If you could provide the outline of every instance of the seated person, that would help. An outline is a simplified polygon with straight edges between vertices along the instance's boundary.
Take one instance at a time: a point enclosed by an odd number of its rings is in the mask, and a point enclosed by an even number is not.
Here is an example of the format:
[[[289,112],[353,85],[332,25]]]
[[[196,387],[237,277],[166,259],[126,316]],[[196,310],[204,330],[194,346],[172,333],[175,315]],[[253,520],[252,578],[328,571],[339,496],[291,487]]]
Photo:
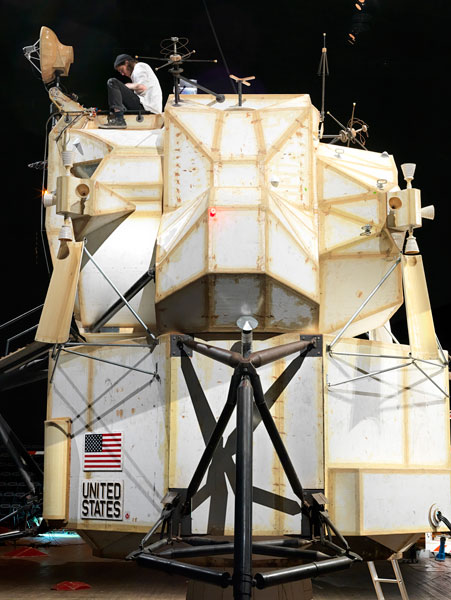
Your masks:
[[[129,54],[119,54],[114,61],[114,68],[122,75],[130,78],[132,82],[125,84],[115,78],[109,79],[107,83],[108,89],[108,100],[110,112],[107,123],[98,127],[102,128],[122,129],[127,127],[124,117],[124,110],[145,110],[157,114],[162,113],[162,91],[158,79],[149,65],[134,59]]]

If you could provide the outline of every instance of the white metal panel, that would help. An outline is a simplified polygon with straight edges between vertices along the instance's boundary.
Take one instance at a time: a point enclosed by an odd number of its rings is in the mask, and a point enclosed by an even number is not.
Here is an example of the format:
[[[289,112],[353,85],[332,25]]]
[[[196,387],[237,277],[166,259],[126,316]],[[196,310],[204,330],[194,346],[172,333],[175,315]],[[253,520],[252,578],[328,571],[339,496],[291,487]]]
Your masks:
[[[355,199],[351,202],[345,202],[335,203],[334,205],[337,209],[345,211],[350,211],[353,216],[363,218],[368,222],[378,223],[380,214],[379,207],[380,201],[376,194],[373,193],[362,198]]]
[[[201,109],[190,103],[189,108],[182,108],[177,111],[177,115],[178,121],[198,138],[205,146],[209,148],[212,147],[215,130],[217,111],[208,109]]]
[[[393,265],[393,261],[382,257],[349,257],[343,258],[333,258],[322,263],[321,270],[321,290],[322,294],[321,313],[321,327],[323,331],[336,331],[347,322],[350,317],[355,313]],[[361,312],[356,320],[374,313],[379,312],[381,308],[392,306],[399,300],[400,288],[400,266],[385,280],[383,284]]]
[[[148,349],[111,347],[97,348],[77,347],[75,351],[151,372],[159,368],[159,379],[147,374],[90,359],[62,353],[54,375],[49,406],[49,418],[65,416],[72,418],[71,478],[69,520],[79,528],[94,528],[103,527],[80,517],[82,481],[124,481],[124,514],[121,526],[144,528],[156,520],[162,510],[160,502],[166,490],[167,480],[166,470],[167,460],[166,409],[164,367],[161,360],[160,351],[165,349],[158,346],[152,355]],[[123,431],[123,472],[108,471],[82,472],[84,437],[85,432],[101,433]]]
[[[268,268],[269,272],[287,283],[291,283],[290,287],[295,288],[303,293],[313,300],[319,300],[319,283],[317,263],[312,256],[305,252],[301,244],[293,243],[293,237],[285,228],[270,215],[269,221],[268,242]]]
[[[325,200],[333,198],[348,196],[352,196],[360,194],[365,194],[368,192],[368,188],[331,168],[332,167],[325,167],[323,173],[323,179],[322,198]]]
[[[260,111],[260,116],[262,125],[264,141],[267,148],[273,146],[282,136],[285,132],[287,130],[295,124],[295,120],[298,119],[300,123],[304,115],[302,109],[295,111],[289,108],[281,109],[274,107],[272,109],[267,108]]]
[[[332,505],[331,508],[333,512],[333,522],[343,534],[358,534],[360,527],[359,521],[360,517],[359,479],[360,475],[358,470],[334,470],[332,475],[333,479],[332,488],[332,495],[327,496]]]
[[[68,130],[68,147],[73,150],[73,157],[74,163],[76,163],[103,159],[111,150],[113,146],[108,139],[104,140],[92,134],[88,131],[72,130]],[[74,141],[76,144],[74,147]]]
[[[140,216],[141,210],[129,217],[107,237],[97,250],[96,247],[96,235],[92,234],[88,247],[95,260],[121,293],[125,293],[150,267],[160,219],[160,213],[148,212],[145,218]],[[92,323],[104,313],[106,309],[119,299],[118,295],[93,264],[89,261],[83,265],[80,275],[79,296],[78,306],[82,323],[86,326]],[[117,312],[106,325],[134,326],[139,325],[136,319],[126,307]],[[155,312],[153,304],[149,303],[140,313],[141,318],[151,326],[155,321]],[[140,306],[141,300],[145,292],[144,290],[135,295],[130,304],[135,310]]]
[[[236,210],[218,207],[215,219],[209,219],[209,266],[211,271],[222,270],[229,270],[234,271],[238,268],[242,271],[259,269],[263,270],[265,247],[264,236],[265,232],[264,225],[264,211],[252,209],[248,210]]]
[[[212,190],[212,195],[214,199],[212,201],[216,205],[224,206],[231,205],[235,206],[239,204],[246,206],[252,205],[255,206],[259,206],[262,202],[262,190],[259,186],[253,187],[238,187],[234,185],[227,187],[228,186],[217,187]]]
[[[151,182],[162,182],[161,165],[161,161],[160,157],[151,155],[135,156],[128,154],[118,155],[111,153],[98,168],[95,175],[96,181],[105,182],[133,182],[137,183],[142,182],[146,183]],[[131,169],[131,161],[133,165]]]
[[[205,269],[206,235],[206,228],[205,221],[198,221],[197,225],[185,236],[184,243],[176,246],[172,251],[167,260],[160,264],[158,271],[158,277],[159,295],[163,296],[171,290],[178,288],[188,280],[201,275]],[[173,264],[177,264],[177,268],[172,268]]]
[[[406,473],[398,472],[392,473],[362,472],[362,533],[422,532],[430,530],[429,515],[430,508],[434,503],[445,514],[451,514],[451,480],[449,472],[435,472],[431,470],[427,473],[415,472]]]
[[[385,464],[400,465],[405,461],[404,446],[406,439],[404,416],[405,409],[401,400],[404,387],[404,373],[402,369],[390,371],[380,375],[338,385],[340,382],[382,369],[404,364],[403,360],[361,356],[343,356],[333,355],[327,358],[325,366],[326,382],[331,385],[326,391],[327,439],[327,459],[329,466],[339,464]],[[346,343],[338,343],[335,349],[339,352],[364,352],[377,353],[367,344],[360,344],[360,340],[351,344],[347,339]],[[407,348],[401,352],[397,351],[392,354],[407,354]]]
[[[317,153],[319,158],[341,172],[344,176],[356,181],[356,183],[368,187],[377,191],[378,187],[378,181],[386,191],[397,185],[398,180],[396,167],[392,156],[355,148],[339,148],[337,153],[337,147],[331,144],[319,143],[317,147]],[[333,194],[333,189],[331,186],[330,191],[334,197],[338,194]]]
[[[196,198],[210,187],[210,178],[211,162],[203,153],[194,146],[192,142],[182,130],[175,126],[170,126],[168,133],[168,141],[165,147],[165,164],[169,177],[165,179],[165,205],[169,208],[176,208],[182,204]]]
[[[270,162],[270,167],[279,180],[277,188],[277,193],[281,196],[297,205],[304,205],[308,207],[310,204],[310,186],[311,166],[309,163],[310,154],[312,153],[311,144],[311,139],[306,136],[307,130],[304,128],[298,128],[296,132],[282,144],[274,158]]]
[[[167,212],[161,217],[160,229],[158,237],[158,253],[157,260],[159,261],[166,257],[181,240],[188,231],[195,226],[197,222],[205,213],[207,207],[208,197],[208,193],[204,193],[190,202],[185,204],[172,212]]]
[[[250,187],[255,188],[260,184],[259,179],[260,175],[258,167],[255,162],[250,162],[239,161],[235,162],[227,162],[215,164],[214,169],[214,185],[218,187],[229,186],[238,187]]]
[[[127,129],[123,130],[101,129],[90,129],[82,131],[76,130],[70,130],[71,139],[80,139],[83,150],[86,144],[100,144],[104,143],[114,147],[132,147],[153,148],[160,150],[163,148],[163,129],[151,129],[137,130]]]
[[[219,149],[222,157],[227,159],[234,158],[241,158],[245,156],[256,156],[258,152],[258,146],[254,124],[248,112],[231,112],[224,112],[224,119],[220,145]]]
[[[427,465],[431,466],[449,466],[451,462],[451,457],[449,449],[450,445],[449,400],[445,395],[449,393],[448,369],[441,364],[434,365],[423,362],[418,362],[421,371],[413,365],[407,367],[407,378],[409,382],[409,400],[408,423],[409,440],[408,449],[408,463],[413,466]]]

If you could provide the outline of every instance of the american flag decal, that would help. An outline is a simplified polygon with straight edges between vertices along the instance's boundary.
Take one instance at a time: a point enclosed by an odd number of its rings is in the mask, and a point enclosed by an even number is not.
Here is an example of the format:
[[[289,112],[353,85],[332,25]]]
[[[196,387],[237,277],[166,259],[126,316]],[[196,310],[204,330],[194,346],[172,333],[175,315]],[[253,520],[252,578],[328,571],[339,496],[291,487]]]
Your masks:
[[[85,471],[122,471],[122,449],[123,435],[121,431],[114,433],[89,433],[85,434],[83,469]]]

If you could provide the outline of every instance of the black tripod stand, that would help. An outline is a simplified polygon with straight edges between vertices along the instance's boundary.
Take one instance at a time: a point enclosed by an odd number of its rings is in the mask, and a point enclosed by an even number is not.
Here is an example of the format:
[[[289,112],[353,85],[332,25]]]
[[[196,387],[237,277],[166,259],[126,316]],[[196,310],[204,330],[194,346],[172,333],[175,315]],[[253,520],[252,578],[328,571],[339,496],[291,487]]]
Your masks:
[[[308,351],[321,339],[305,335],[300,341],[251,353],[252,332],[243,328],[242,353],[230,351],[196,341],[188,336],[177,336],[177,343],[183,356],[189,349],[234,368],[225,405],[215,426],[187,489],[172,491],[168,496],[161,518],[142,541],[140,550],[129,555],[140,565],[182,575],[223,587],[233,585],[235,600],[250,599],[254,585],[260,589],[311,577],[348,567],[359,557],[351,552],[348,544],[331,522],[324,507],[325,499],[322,494],[313,494],[312,499],[307,498],[266,402],[257,369],[291,354]],[[253,492],[252,474],[253,454],[253,414],[254,402],[291,486],[300,503],[303,520],[303,530],[301,536],[262,542],[252,542],[252,514]],[[234,539],[232,543],[221,542],[208,538],[183,535],[184,523],[190,516],[192,499],[198,490],[236,406],[236,465]],[[305,564],[252,576],[252,553],[310,561]],[[190,558],[233,553],[234,569],[233,575],[178,561],[173,558]],[[178,526],[182,534],[181,541],[194,547],[159,551],[162,546],[175,542],[172,531]],[[300,547],[313,543],[315,538],[333,555]],[[161,523],[161,540],[147,546],[146,543]],[[336,537],[341,545],[332,542],[332,532]]]

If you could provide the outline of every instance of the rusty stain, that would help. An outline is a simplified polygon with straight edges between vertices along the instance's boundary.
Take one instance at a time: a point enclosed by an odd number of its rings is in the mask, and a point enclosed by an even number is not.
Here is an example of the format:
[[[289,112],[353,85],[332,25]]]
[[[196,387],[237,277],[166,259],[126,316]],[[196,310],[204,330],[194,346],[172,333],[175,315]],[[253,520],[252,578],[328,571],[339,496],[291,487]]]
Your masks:
[[[356,294],[357,297],[360,298],[362,297],[363,293],[362,291],[357,291]]]

